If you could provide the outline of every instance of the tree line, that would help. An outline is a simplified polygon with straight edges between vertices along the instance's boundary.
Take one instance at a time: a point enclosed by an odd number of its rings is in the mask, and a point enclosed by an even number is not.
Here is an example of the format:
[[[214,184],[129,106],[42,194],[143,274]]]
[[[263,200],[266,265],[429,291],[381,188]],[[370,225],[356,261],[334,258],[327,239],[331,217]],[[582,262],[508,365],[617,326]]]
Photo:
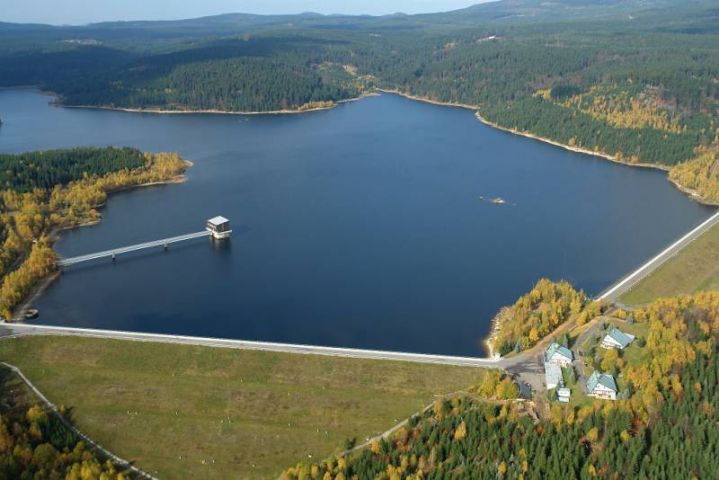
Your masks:
[[[110,172],[126,169],[134,169],[143,166],[145,161],[143,153],[136,149],[127,147],[121,148],[95,148],[83,147],[68,149],[39,151],[16,154],[0,154],[0,189],[7,189],[18,192],[29,192],[35,189],[47,189],[81,179],[86,176],[100,176]]]

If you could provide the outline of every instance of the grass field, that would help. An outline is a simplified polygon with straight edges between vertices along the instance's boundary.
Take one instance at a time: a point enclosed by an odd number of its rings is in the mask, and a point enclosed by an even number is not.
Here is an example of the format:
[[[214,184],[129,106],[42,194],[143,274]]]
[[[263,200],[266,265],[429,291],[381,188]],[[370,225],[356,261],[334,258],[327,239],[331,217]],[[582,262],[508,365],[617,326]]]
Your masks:
[[[37,337],[0,340],[0,359],[18,366],[53,403],[73,408],[76,425],[111,450],[161,478],[276,478],[283,469],[304,460],[323,458],[342,448],[347,438],[357,437],[359,441],[385,430],[432,401],[435,395],[461,390],[481,380],[482,369],[328,357],[72,337]]]
[[[657,298],[706,290],[719,290],[719,225],[717,225],[696,240],[674,257],[620,298],[619,302],[629,305],[638,305],[647,303]]]

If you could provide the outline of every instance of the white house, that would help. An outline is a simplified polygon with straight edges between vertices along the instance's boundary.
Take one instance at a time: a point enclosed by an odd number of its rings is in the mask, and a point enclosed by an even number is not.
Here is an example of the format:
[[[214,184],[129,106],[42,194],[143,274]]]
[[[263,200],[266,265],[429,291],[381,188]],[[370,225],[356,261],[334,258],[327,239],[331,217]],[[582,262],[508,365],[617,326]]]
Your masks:
[[[596,371],[590,376],[587,382],[587,395],[593,397],[603,399],[616,400],[617,394],[617,388],[616,383],[612,375],[600,373]]]
[[[615,327],[612,327],[606,335],[602,341],[601,346],[606,349],[615,348],[622,350],[632,343],[635,338],[635,336],[625,333],[621,331]]]
[[[571,350],[555,342],[553,342],[546,351],[544,355],[545,364],[552,364],[564,367],[571,365],[573,358],[573,354]]]

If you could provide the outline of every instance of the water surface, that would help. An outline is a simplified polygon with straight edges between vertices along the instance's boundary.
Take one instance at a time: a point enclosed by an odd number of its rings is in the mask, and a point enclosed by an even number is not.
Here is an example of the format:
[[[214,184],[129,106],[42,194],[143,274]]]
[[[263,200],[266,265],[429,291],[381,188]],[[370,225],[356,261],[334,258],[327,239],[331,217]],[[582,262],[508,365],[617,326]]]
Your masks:
[[[7,152],[85,145],[132,145],[148,151],[176,151],[195,163],[184,184],[141,189],[112,196],[100,225],[67,232],[56,246],[62,255],[70,256],[201,230],[206,219],[219,214],[232,219],[235,235],[223,248],[203,240],[172,247],[168,253],[154,252],[69,268],[40,300],[41,322],[48,324],[461,355],[478,355],[495,311],[529,289],[539,277],[562,278],[596,294],[711,214],[712,209],[693,203],[669,184],[662,172],[625,167],[492,129],[479,123],[470,111],[424,104],[391,95],[369,98],[328,111],[291,116],[156,115],[51,107],[50,98],[31,91],[0,91],[0,151]],[[510,203],[499,207],[479,197],[503,197]]]

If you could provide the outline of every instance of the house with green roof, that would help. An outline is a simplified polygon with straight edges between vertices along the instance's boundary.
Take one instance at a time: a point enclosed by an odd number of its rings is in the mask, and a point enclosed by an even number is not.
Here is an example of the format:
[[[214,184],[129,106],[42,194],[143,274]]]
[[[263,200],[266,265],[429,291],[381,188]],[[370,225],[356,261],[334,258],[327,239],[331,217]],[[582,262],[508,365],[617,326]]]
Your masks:
[[[622,350],[628,346],[634,341],[635,337],[627,333],[622,332],[622,331],[615,327],[611,327],[610,329],[602,341],[601,346],[606,349],[615,348]]]
[[[593,397],[603,399],[616,400],[618,389],[613,376],[595,371],[592,374],[587,381],[587,395]]]
[[[557,365],[563,368],[571,365],[573,359],[573,355],[572,351],[556,342],[553,342],[545,352],[544,359],[545,364]]]

